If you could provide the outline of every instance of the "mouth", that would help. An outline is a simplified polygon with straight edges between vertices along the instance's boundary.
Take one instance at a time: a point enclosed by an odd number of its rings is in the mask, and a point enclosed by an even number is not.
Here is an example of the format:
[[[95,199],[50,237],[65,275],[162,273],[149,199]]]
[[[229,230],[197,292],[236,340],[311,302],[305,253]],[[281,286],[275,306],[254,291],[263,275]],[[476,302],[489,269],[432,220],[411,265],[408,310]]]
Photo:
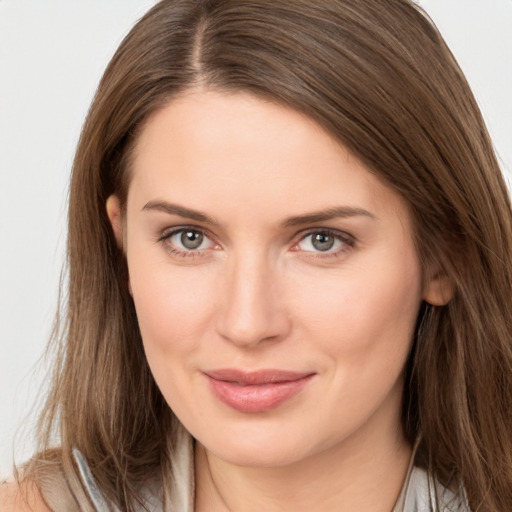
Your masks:
[[[209,370],[204,372],[214,396],[227,406],[240,412],[249,413],[265,412],[276,408],[302,391],[304,387],[308,384],[315,374],[310,372],[297,372],[274,369],[270,369],[247,372],[235,369],[220,369],[218,370]]]

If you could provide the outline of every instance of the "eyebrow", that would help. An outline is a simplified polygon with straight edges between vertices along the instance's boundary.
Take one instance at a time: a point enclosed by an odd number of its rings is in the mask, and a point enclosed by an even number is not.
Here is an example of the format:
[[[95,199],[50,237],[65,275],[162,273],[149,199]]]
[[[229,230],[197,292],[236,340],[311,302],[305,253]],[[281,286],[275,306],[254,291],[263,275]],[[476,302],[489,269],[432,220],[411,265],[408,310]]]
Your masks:
[[[377,221],[377,217],[372,213],[366,210],[360,208],[341,206],[343,207],[334,207],[323,210],[289,218],[282,223],[283,227],[291,227],[300,225],[320,222],[330,220],[337,218],[343,218],[361,216],[368,217]]]
[[[335,218],[343,218],[361,216],[367,217],[375,220],[378,218],[369,211],[359,208],[342,206],[343,207],[333,207],[323,210],[290,217],[284,220],[280,225],[285,228],[331,220]],[[203,212],[185,207],[180,205],[161,200],[152,200],[145,204],[142,209],[144,211],[160,211],[171,215],[175,215],[215,226],[219,226],[219,222],[212,217]]]
[[[145,204],[142,209],[144,211],[160,211],[171,215],[175,215],[211,225],[218,225],[219,223],[212,217],[200,211],[187,208],[186,207],[165,201],[159,200],[153,200]]]

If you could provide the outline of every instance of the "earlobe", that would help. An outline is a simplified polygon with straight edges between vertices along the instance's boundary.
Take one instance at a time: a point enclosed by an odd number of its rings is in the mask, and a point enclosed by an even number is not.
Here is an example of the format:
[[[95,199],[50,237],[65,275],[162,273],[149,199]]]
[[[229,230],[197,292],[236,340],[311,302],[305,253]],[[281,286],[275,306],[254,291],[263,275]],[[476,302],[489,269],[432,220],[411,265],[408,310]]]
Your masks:
[[[455,291],[455,287],[453,281],[443,272],[438,272],[430,279],[426,286],[423,296],[423,300],[429,304],[435,306],[441,306],[445,305],[453,298]]]
[[[112,228],[118,246],[121,250],[123,247],[123,227],[121,211],[121,207],[119,199],[116,195],[112,194],[108,198],[106,202],[106,207],[107,215],[110,221]]]

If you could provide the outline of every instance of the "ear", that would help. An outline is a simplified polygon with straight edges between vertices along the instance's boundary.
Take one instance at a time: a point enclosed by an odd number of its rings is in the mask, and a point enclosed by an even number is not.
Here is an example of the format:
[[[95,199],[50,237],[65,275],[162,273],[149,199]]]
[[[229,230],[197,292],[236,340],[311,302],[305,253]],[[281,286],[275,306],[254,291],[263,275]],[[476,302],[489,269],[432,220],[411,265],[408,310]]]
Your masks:
[[[108,198],[106,202],[106,209],[108,218],[109,218],[118,247],[121,249],[123,248],[123,225],[122,221],[121,208],[119,199],[116,195],[112,194]]]
[[[442,306],[447,304],[453,297],[455,293],[455,287],[453,281],[442,271],[438,271],[427,283],[423,295],[423,300],[429,304],[436,306]]]
[[[116,195],[112,194],[108,198],[106,202],[106,210],[116,241],[118,247],[122,250],[124,249],[123,222],[120,203],[119,199]],[[130,279],[128,274],[127,282],[129,294],[133,296]]]

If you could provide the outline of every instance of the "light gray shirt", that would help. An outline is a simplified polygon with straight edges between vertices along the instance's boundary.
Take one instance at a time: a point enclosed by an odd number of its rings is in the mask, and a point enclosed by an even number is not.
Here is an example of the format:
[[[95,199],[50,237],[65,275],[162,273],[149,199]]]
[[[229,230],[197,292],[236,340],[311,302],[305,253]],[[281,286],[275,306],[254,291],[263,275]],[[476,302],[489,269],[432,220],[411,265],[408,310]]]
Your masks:
[[[413,457],[404,484],[392,512],[471,512],[464,493],[460,496],[456,496],[452,491],[445,488],[424,470],[414,465],[414,455]],[[182,434],[182,438],[177,444],[178,448],[174,453],[172,459],[172,466],[175,485],[171,500],[173,512],[194,512],[194,455],[192,438],[187,434]],[[75,449],[74,457],[78,467],[86,490],[97,512],[119,512],[108,505],[101,491],[97,485],[84,458],[79,451]],[[160,490],[156,489],[147,489],[144,498],[147,508],[153,512],[165,512]]]

